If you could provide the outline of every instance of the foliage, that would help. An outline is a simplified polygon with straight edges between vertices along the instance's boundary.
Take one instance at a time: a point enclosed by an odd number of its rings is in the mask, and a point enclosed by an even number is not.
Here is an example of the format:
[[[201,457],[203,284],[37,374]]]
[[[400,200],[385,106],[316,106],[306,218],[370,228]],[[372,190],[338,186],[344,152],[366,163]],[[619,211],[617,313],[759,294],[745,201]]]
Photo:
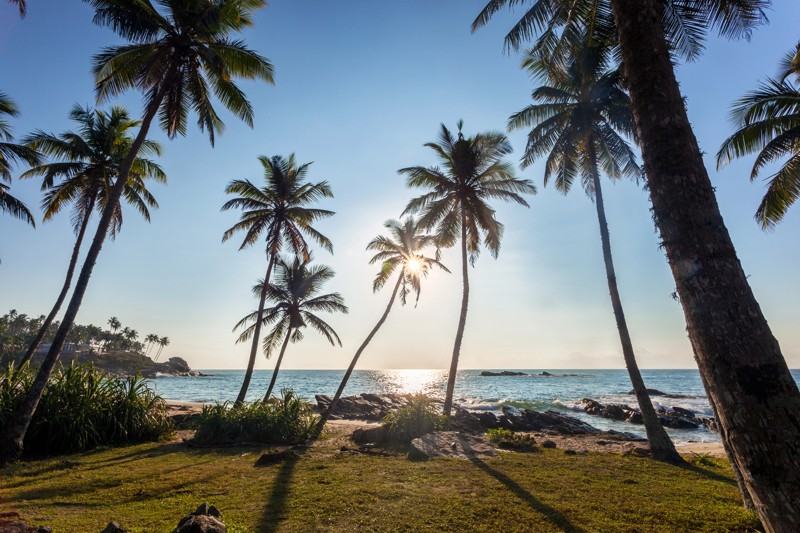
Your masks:
[[[493,443],[500,448],[517,450],[522,451],[533,451],[537,450],[535,438],[531,435],[526,433],[516,433],[510,430],[501,428],[493,428],[486,431],[487,438]]]
[[[414,439],[435,431],[446,429],[449,423],[448,418],[440,414],[432,404],[430,399],[423,395],[415,395],[410,398],[409,404],[387,415],[382,422],[388,426],[389,440],[397,444],[408,444]]]
[[[11,164],[18,161],[33,165],[38,164],[41,155],[28,147],[14,143],[14,138],[6,117],[19,117],[19,112],[14,102],[4,93],[0,90],[0,212],[6,212],[15,217],[35,226],[34,218],[25,204],[8,193],[9,186],[1,181],[11,182]]]
[[[198,422],[194,441],[200,445],[227,444],[239,442],[257,442],[267,444],[291,444],[305,441],[311,437],[317,420],[308,405],[304,402],[290,389],[283,389],[281,393],[282,398],[266,402],[243,403],[240,407],[232,408],[228,403],[205,406]]]
[[[56,454],[87,450],[106,445],[116,445],[158,440],[172,433],[173,427],[162,398],[154,393],[140,376],[122,379],[111,377],[90,365],[71,365],[67,367],[59,366],[48,383],[26,434],[24,445],[26,453],[43,454]],[[12,364],[0,377],[0,432],[33,383],[34,373],[26,368],[16,372]]]

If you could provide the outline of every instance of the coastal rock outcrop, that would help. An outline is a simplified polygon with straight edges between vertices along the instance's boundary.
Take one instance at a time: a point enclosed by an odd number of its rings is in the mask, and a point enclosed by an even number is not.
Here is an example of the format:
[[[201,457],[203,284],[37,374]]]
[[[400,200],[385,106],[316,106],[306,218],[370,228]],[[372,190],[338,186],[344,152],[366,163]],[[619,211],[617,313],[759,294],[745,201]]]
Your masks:
[[[200,505],[197,510],[183,518],[179,523],[173,533],[227,533],[227,528],[221,518],[221,514],[217,508],[207,502]]]
[[[716,423],[712,417],[700,417],[690,410],[678,407],[674,407],[670,410],[663,408],[657,409],[657,414],[663,426],[675,429],[696,429],[704,427],[716,432]],[[635,424],[643,424],[642,416],[638,409],[627,405],[617,404],[603,404],[594,400],[585,398],[582,402],[584,411],[588,414]]]
[[[440,431],[427,434],[411,441],[411,455],[420,458],[451,457],[464,458],[487,457],[496,456],[496,449],[483,438],[454,431]]]
[[[514,431],[551,431],[559,434],[574,435],[598,434],[602,431],[576,418],[550,410],[542,412],[526,409],[518,410],[509,406],[503,406],[503,415],[497,418],[498,423],[500,427]]]
[[[488,377],[505,376],[527,376],[528,374],[523,372],[509,371],[502,371],[498,372],[488,371],[481,371],[480,376]]]
[[[409,403],[409,396],[398,394],[376,394],[364,393],[358,396],[341,397],[330,419],[349,419],[373,421],[380,421],[389,413],[405,406]],[[332,400],[328,395],[316,395],[317,407],[320,412],[327,410]]]

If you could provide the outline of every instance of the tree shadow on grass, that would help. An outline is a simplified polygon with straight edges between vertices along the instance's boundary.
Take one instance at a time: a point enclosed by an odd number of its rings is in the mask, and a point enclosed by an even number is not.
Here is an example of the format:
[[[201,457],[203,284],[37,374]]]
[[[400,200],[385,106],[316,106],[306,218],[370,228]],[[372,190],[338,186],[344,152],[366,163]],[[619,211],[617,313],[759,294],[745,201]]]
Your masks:
[[[265,533],[272,533],[276,531],[284,517],[290,491],[290,487],[297,463],[308,450],[311,442],[304,446],[296,446],[290,449],[297,453],[284,453],[284,458],[281,462],[278,473],[272,483],[272,489],[269,498],[255,530]],[[256,463],[255,467],[270,467]]]
[[[469,446],[467,442],[462,441],[462,445],[469,459],[476,467],[497,480],[505,486],[516,496],[535,511],[543,515],[555,525],[563,531],[571,533],[583,533],[585,530],[575,525],[562,513],[553,507],[543,502],[534,496],[527,490],[507,475],[499,471],[492,468],[478,457]]]
[[[737,483],[733,477],[721,473],[715,472],[709,468],[705,468],[687,461],[682,464],[674,465],[679,468],[697,474],[715,481],[738,487]]]

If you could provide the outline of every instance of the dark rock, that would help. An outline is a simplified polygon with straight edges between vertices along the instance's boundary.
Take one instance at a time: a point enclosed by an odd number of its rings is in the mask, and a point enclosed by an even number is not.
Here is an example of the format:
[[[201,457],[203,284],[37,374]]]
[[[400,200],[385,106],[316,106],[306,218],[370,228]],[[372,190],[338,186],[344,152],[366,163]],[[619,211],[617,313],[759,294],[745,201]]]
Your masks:
[[[481,371],[480,376],[488,377],[507,376],[527,376],[528,374],[523,372],[509,371],[494,372],[492,371]]]
[[[408,404],[408,396],[392,394],[381,395],[365,393],[358,396],[341,397],[331,416],[332,419],[349,419],[375,421],[380,421],[388,414]],[[316,395],[317,407],[320,411],[327,410],[332,402],[330,397],[323,395]]]
[[[540,445],[543,448],[555,449],[557,446],[555,442],[551,440],[548,439],[541,442]]]
[[[221,519],[221,514],[217,508],[204,502],[192,513],[181,520],[173,533],[227,533],[227,527]]]
[[[128,530],[124,528],[114,521],[111,521],[100,533],[126,533]]]
[[[7,520],[0,518],[0,533],[52,533],[52,529],[48,526],[41,526],[39,527],[31,526],[21,520]]]
[[[481,425],[485,428],[490,429],[497,428],[500,424],[500,423],[496,415],[492,412],[486,412],[480,413],[479,418]]]
[[[546,431],[551,430],[561,434],[575,435],[580,434],[599,434],[600,430],[588,424],[573,417],[549,410],[543,413],[528,409],[518,410],[504,406],[503,410],[504,414],[499,420],[502,428],[518,431]]]
[[[552,377],[555,375],[546,371],[544,371],[539,374],[541,376],[548,377]]]
[[[387,425],[379,425],[379,426],[368,428],[358,428],[352,433],[351,438],[353,441],[359,444],[373,443],[378,444],[388,441],[389,431]]]
[[[466,433],[477,434],[483,433],[484,427],[479,416],[465,409],[457,409],[455,413],[450,420],[450,429]]]
[[[577,455],[577,452],[574,450],[566,449],[568,450],[564,450],[564,454],[567,455]]]
[[[483,438],[452,431],[444,431],[430,433],[411,441],[412,456],[419,458],[452,457],[467,458],[496,455],[496,449]]]
[[[650,389],[648,388],[644,391],[650,396],[662,396],[666,395],[666,393],[658,390],[656,389]],[[627,393],[630,395],[635,395],[636,393],[634,389],[632,389]]]
[[[674,412],[681,416],[689,418],[695,418],[695,414],[693,411],[679,407],[672,407],[673,412]]]

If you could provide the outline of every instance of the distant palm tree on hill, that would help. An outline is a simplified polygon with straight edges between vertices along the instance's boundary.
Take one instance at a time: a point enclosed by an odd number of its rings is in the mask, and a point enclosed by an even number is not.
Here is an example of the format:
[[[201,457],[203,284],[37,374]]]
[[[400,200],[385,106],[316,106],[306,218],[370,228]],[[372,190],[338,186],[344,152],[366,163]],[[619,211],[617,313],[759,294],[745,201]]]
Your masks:
[[[163,349],[170,344],[170,341],[168,337],[164,336],[165,337],[162,337],[158,340],[159,348],[154,359],[157,362],[160,357],[161,354]]]
[[[78,132],[69,131],[57,136],[38,130],[24,139],[26,145],[56,160],[35,167],[22,174],[21,178],[43,176],[42,190],[47,191],[42,203],[45,221],[50,220],[69,204],[72,204],[72,222],[76,237],[64,282],[54,305],[28,348],[21,364],[29,360],[36,351],[59,310],[69,291],[85,233],[92,215],[107,208],[108,194],[130,149],[133,139],[128,132],[141,123],[130,119],[125,108],[115,106],[108,112],[75,105],[68,116],[78,125]],[[146,187],[144,180],[151,179],[161,183],[166,183],[166,176],[160,166],[145,157],[162,153],[160,144],[146,139],[131,170],[123,196],[146,220],[150,220],[149,208],[158,208],[158,203]],[[108,235],[113,239],[120,230],[123,220],[121,204],[117,203]]]
[[[528,207],[523,194],[536,194],[536,188],[530,181],[516,178],[513,166],[501,159],[513,151],[504,134],[492,132],[479,134],[465,139],[461,131],[463,123],[459,120],[457,138],[442,124],[438,143],[432,142],[425,145],[435,152],[442,167],[411,167],[400,169],[400,173],[407,176],[407,182],[410,187],[429,189],[427,193],[411,200],[403,213],[420,213],[419,226],[425,230],[434,229],[439,247],[450,247],[460,242],[461,248],[463,292],[460,316],[456,333],[444,405],[444,415],[450,415],[461,344],[465,328],[469,296],[468,265],[474,265],[479,255],[482,241],[493,257],[497,258],[504,227],[495,217],[495,210],[489,205],[488,200],[510,201]]]
[[[304,337],[302,329],[309,326],[324,336],[332,345],[341,344],[339,337],[332,327],[314,313],[322,312],[349,312],[339,293],[320,294],[323,284],[334,277],[334,272],[330,267],[323,265],[309,265],[309,261],[296,256],[290,264],[283,258],[278,259],[275,268],[276,283],[271,283],[267,291],[267,300],[276,304],[264,310],[263,326],[274,324],[272,329],[263,339],[263,351],[268,359],[280,345],[280,350],[264,400],[268,401],[271,396],[289,340],[294,343],[300,342]],[[253,312],[235,325],[234,330],[251,323],[238,338],[236,342],[246,342],[253,334],[257,312]],[[253,287],[253,294],[260,295],[263,289],[263,281]]]
[[[405,305],[409,294],[415,294],[415,301],[418,301],[421,289],[421,280],[426,277],[431,269],[435,266],[445,271],[450,272],[438,259],[438,249],[434,259],[423,255],[424,248],[436,246],[436,237],[422,233],[414,217],[407,217],[403,223],[391,219],[383,225],[390,231],[390,236],[378,236],[368,243],[367,250],[377,251],[370,260],[369,264],[380,263],[381,267],[373,282],[373,292],[379,291],[399,268],[399,273],[386,309],[377,323],[357,350],[328,408],[323,412],[318,425],[319,432],[333,412],[362,353],[384,323],[399,293],[401,304]]]
[[[256,243],[264,235],[267,266],[252,335],[251,348],[243,383],[234,405],[241,405],[244,401],[251,380],[258,348],[268,288],[273,268],[283,248],[288,247],[291,252],[307,259],[311,254],[305,237],[309,237],[332,254],[333,248],[330,240],[313,227],[314,221],[334,215],[332,211],[307,207],[323,198],[334,196],[327,181],[312,184],[305,181],[310,163],[298,165],[293,153],[287,159],[277,155],[271,158],[259,157],[264,170],[265,185],[260,188],[248,180],[233,180],[227,186],[226,193],[239,195],[223,205],[222,210],[241,209],[240,221],[223,234],[223,243],[240,231],[245,231],[245,236],[238,250],[244,249]]]

